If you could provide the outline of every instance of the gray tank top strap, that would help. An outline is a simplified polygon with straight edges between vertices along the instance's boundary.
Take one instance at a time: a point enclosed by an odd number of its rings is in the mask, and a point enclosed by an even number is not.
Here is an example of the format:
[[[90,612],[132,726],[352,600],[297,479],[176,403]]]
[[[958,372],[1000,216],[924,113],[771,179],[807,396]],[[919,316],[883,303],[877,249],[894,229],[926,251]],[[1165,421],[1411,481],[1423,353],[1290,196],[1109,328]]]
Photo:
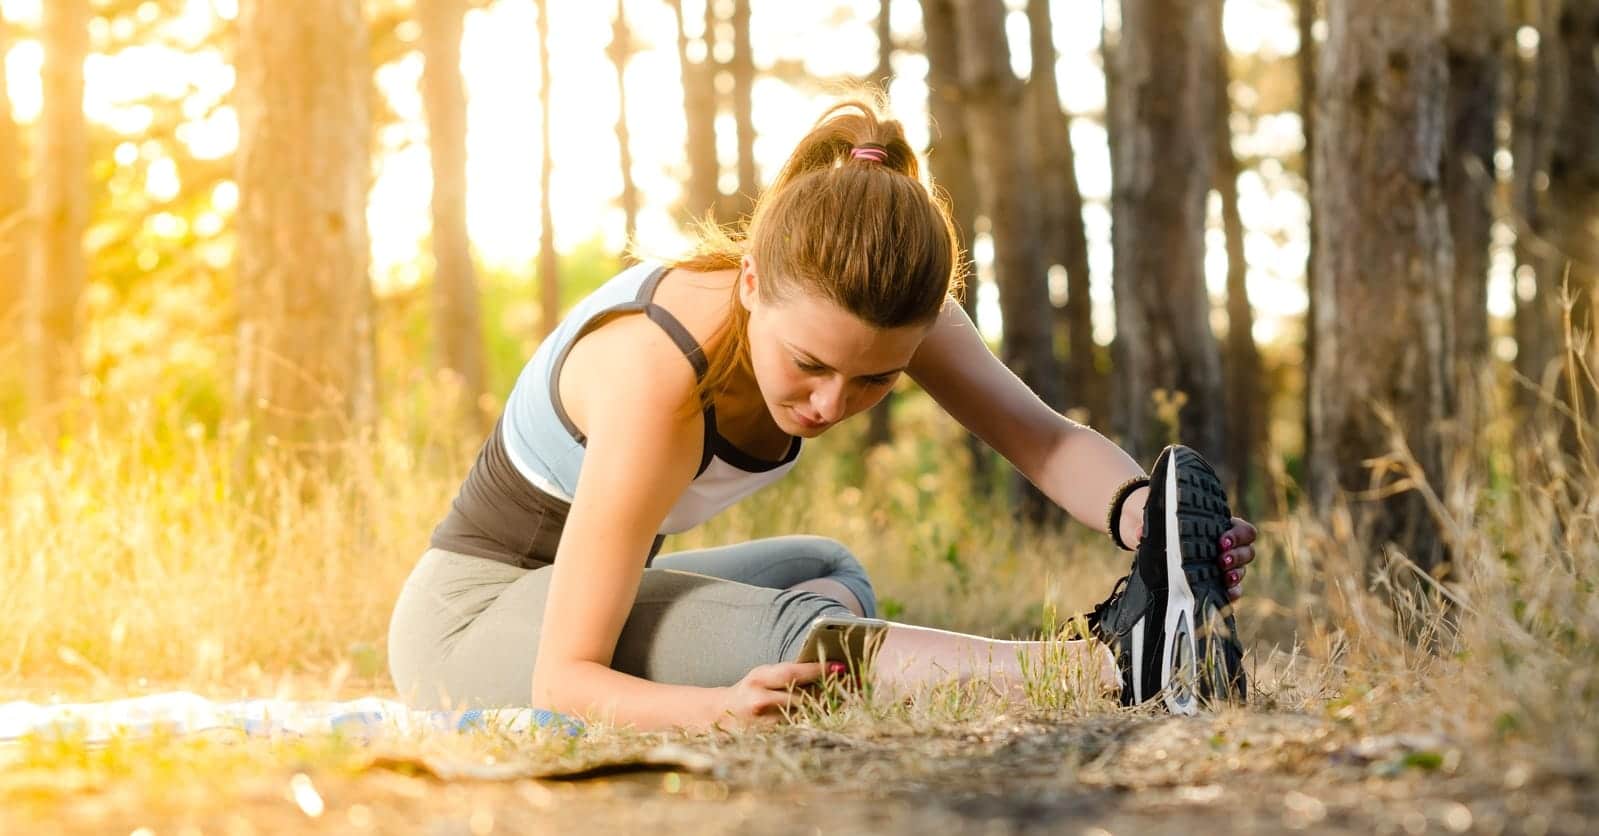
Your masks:
[[[708,360],[703,349],[682,323],[666,309],[652,302],[656,288],[670,269],[662,265],[652,272],[640,286],[635,299],[603,309],[589,318],[554,357],[548,380],[550,402],[555,414],[572,438],[581,445],[586,445],[586,437],[570,418],[561,401],[558,385],[561,371],[572,348],[585,335],[619,314],[641,312],[665,331],[694,368],[697,380],[703,379],[708,370]],[[695,477],[705,472],[717,450],[714,412],[708,397],[703,407],[705,429],[702,457]]]

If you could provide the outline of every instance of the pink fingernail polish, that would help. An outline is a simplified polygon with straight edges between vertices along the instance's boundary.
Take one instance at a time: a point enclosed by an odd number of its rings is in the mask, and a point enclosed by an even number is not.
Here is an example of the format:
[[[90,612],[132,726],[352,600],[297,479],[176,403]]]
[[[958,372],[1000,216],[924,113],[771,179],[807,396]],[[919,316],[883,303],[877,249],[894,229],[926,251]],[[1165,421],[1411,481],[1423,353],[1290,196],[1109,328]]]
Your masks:
[[[1232,546],[1232,539],[1229,537],[1224,537],[1221,541],[1221,547],[1224,549],[1230,549]]]
[[[1234,560],[1231,554],[1227,554],[1222,556],[1222,565],[1225,567],[1229,567],[1233,564]]]

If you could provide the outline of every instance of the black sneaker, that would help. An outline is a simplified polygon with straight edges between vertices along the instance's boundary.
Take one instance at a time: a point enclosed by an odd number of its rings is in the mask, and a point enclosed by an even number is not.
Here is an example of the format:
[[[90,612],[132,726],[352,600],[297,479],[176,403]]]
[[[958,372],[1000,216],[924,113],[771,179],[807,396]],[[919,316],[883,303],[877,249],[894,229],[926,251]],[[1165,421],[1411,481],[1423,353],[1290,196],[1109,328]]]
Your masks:
[[[1143,538],[1137,549],[1130,574],[1120,581],[1110,597],[1087,617],[1090,629],[1114,651],[1122,678],[1121,704],[1136,705],[1160,696],[1169,712],[1194,715],[1201,700],[1210,705],[1244,701],[1247,691],[1241,648],[1227,596],[1224,572],[1216,562],[1221,550],[1219,541],[1232,519],[1224,489],[1211,466],[1196,452],[1179,444],[1167,447],[1155,461],[1145,513]]]

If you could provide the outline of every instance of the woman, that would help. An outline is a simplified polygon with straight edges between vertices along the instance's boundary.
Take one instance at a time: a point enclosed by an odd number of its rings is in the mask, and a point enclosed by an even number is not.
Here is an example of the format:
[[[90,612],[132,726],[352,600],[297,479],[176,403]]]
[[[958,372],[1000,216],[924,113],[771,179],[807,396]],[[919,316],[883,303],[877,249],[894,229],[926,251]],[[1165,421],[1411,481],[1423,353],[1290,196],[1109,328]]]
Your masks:
[[[862,102],[844,102],[825,113],[760,199],[742,241],[710,231],[693,259],[626,269],[577,305],[530,359],[451,509],[401,592],[390,627],[391,674],[402,696],[422,706],[534,705],[649,729],[770,719],[824,673],[822,664],[793,661],[817,616],[871,617],[875,596],[863,568],[841,544],[817,537],[783,537],[653,558],[663,536],[690,528],[790,470],[804,442],[880,401],[902,373],[910,375],[959,421],[999,451],[1074,517],[1142,547],[1125,589],[1096,611],[1093,624],[1119,655],[1085,641],[1070,644],[1077,662],[1113,685],[1119,669],[1124,703],[1172,689],[1177,645],[1192,659],[1196,601],[1226,605],[1253,556],[1254,529],[1219,508],[1192,510],[1186,493],[1153,499],[1136,462],[1102,436],[1050,410],[991,354],[958,304],[958,243],[945,206],[918,178],[917,162],[898,125]],[[874,685],[897,694],[943,678],[981,676],[1017,690],[1023,660],[1043,660],[1043,643],[1008,642],[896,624],[888,628],[871,667]],[[1167,452],[1154,471],[1212,487],[1213,473]],[[1154,537],[1141,538],[1146,509],[1161,509],[1151,520]],[[1201,522],[1178,536],[1178,511]],[[1170,621],[1181,610],[1182,642]],[[1225,583],[1210,561],[1225,563]]]

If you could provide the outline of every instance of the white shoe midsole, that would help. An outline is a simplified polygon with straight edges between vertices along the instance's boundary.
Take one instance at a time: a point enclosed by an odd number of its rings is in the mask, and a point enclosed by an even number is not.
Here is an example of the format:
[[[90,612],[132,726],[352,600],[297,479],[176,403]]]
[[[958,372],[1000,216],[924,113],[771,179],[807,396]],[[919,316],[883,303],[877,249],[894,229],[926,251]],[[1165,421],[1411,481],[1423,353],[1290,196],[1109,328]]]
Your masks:
[[[1195,599],[1183,570],[1179,519],[1178,468],[1175,453],[1168,461],[1164,488],[1165,498],[1167,597],[1162,638],[1161,683],[1167,708],[1173,713],[1189,715],[1197,713],[1191,681],[1173,688],[1173,663],[1179,653],[1185,652],[1184,658],[1192,661],[1198,659],[1194,641],[1195,621],[1194,617]],[[1192,677],[1191,669],[1180,673],[1186,677]],[[1186,629],[1179,630],[1179,625],[1185,625]]]
[[[1133,627],[1131,640],[1132,646],[1131,655],[1132,663],[1135,667],[1132,674],[1134,704],[1140,704],[1144,701],[1143,688],[1143,649],[1145,625],[1145,618],[1140,618]]]

